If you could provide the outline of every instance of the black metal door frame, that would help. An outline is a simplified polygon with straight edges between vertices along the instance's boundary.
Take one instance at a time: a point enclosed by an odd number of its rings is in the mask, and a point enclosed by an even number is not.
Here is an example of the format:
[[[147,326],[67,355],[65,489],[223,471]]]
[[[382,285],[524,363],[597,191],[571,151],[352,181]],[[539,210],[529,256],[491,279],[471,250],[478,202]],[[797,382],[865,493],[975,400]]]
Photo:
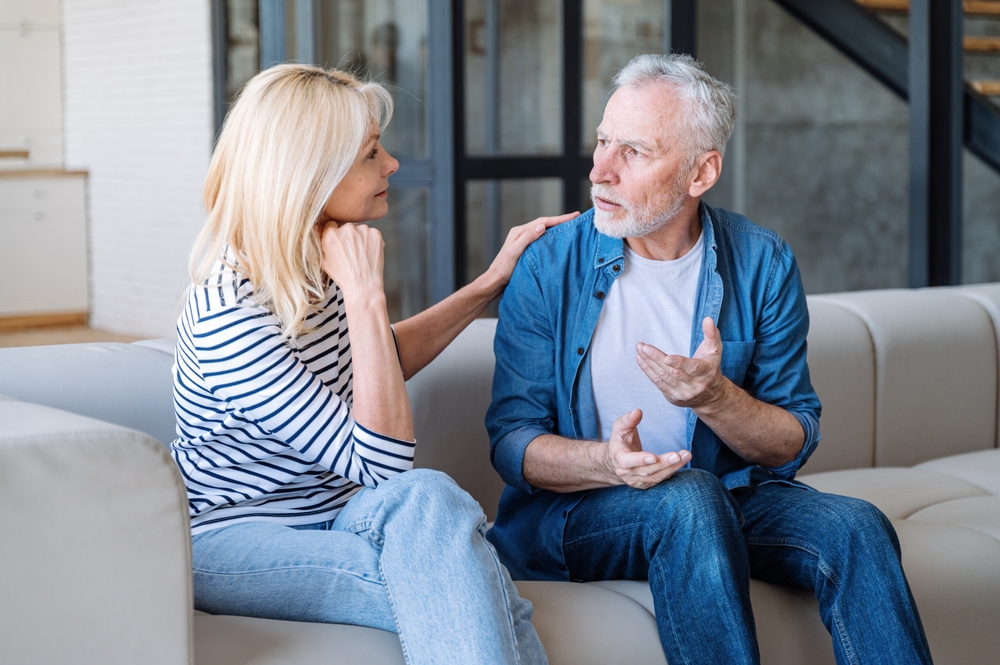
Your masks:
[[[583,102],[583,39],[584,13],[582,0],[562,0],[562,154],[544,156],[524,155],[469,156],[466,150],[465,81],[464,58],[465,21],[463,0],[452,0],[451,5],[453,134],[454,202],[453,214],[454,224],[454,269],[457,287],[468,281],[466,260],[467,224],[467,182],[477,180],[558,178],[563,182],[563,210],[570,211],[579,208],[581,197],[581,180],[589,175],[592,165],[592,157],[581,153],[582,116],[580,112]],[[696,0],[664,0],[664,11],[670,27],[666,34],[664,49],[669,50],[672,43],[675,51],[695,54]]]

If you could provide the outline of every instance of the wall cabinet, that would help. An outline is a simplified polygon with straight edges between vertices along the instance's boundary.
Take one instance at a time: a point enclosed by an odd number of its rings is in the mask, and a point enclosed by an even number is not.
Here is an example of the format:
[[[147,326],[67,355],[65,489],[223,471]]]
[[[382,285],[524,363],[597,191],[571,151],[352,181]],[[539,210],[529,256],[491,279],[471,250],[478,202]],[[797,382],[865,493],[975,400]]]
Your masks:
[[[87,247],[85,191],[86,174],[69,172],[0,171],[0,317],[19,317],[37,315],[86,312],[88,308]]]

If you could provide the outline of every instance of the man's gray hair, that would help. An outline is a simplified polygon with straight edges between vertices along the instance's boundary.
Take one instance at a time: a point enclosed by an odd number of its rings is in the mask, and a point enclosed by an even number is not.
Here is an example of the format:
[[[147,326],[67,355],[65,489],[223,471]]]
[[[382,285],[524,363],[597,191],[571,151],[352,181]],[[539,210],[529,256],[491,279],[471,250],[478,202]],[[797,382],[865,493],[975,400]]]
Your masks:
[[[704,65],[688,55],[680,54],[643,54],[632,59],[613,79],[614,89],[625,87],[640,87],[649,82],[660,81],[673,85],[679,90],[690,108],[687,120],[692,135],[691,148],[699,154],[715,149],[723,154],[734,128],[739,100],[729,85],[714,78],[705,70]]]

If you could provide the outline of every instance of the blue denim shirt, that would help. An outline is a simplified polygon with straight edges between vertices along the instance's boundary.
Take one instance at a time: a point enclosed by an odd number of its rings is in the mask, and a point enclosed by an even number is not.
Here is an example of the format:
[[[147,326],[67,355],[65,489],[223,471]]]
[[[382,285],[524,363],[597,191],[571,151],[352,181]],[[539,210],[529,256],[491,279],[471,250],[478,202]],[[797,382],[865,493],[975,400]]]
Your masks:
[[[494,344],[496,359],[492,403],[486,415],[493,465],[507,485],[501,499],[497,519],[488,535],[515,579],[568,580],[562,547],[563,533],[568,513],[588,492],[559,493],[533,488],[521,473],[525,450],[533,439],[547,433],[574,439],[593,440],[600,438],[590,371],[590,345],[605,295],[624,266],[623,241],[599,234],[592,224],[593,210],[550,230],[525,251],[502,298]],[[687,435],[692,458],[689,466],[714,473],[730,489],[772,481],[790,482],[819,442],[820,403],[810,381],[806,358],[808,311],[798,268],[789,246],[775,233],[757,226],[742,216],[701,203],[700,211],[705,247],[698,283],[690,349],[692,356],[703,339],[701,320],[710,315],[720,330],[723,346],[721,372],[759,400],[784,408],[800,421],[805,434],[803,448],[795,459],[775,469],[748,464],[721,441],[692,411],[688,410]]]

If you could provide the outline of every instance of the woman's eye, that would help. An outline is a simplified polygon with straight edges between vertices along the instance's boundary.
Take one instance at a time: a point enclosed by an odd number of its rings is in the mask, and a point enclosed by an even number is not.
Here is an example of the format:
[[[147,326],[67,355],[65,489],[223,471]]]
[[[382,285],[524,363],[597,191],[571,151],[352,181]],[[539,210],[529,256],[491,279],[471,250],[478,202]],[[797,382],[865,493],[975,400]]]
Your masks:
[[[375,150],[374,148],[369,156],[369,159],[373,159],[377,156],[378,152],[378,151],[377,147]]]

